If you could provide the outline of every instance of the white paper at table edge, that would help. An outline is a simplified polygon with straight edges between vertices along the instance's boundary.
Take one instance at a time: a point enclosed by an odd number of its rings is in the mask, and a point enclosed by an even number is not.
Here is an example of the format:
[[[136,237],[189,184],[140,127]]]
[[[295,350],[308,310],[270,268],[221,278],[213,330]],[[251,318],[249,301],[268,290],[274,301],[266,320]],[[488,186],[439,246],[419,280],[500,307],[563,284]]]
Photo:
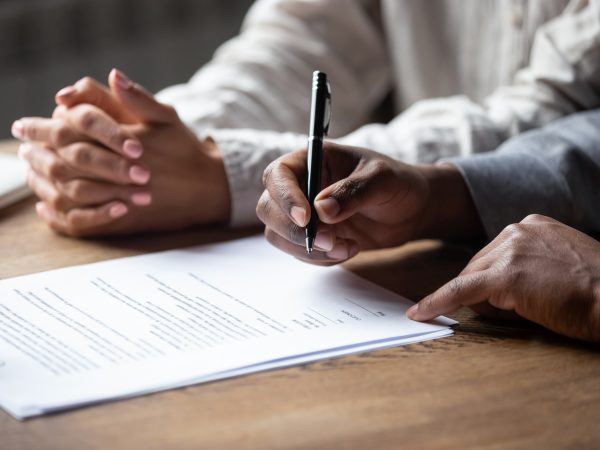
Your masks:
[[[294,357],[275,362],[261,363],[237,369],[212,374],[150,389],[142,390],[116,397],[100,399],[90,399],[60,407],[43,409],[33,407],[29,410],[19,411],[9,408],[4,408],[11,416],[20,421],[44,415],[70,411],[79,408],[105,404],[173,390],[252,374],[286,368],[320,361],[336,359],[352,355],[359,354],[443,338],[453,335],[452,329],[434,331],[391,340],[382,346],[380,342],[354,346],[342,351],[335,349],[330,349],[321,353],[319,352],[309,356]]]
[[[258,372],[264,370],[271,370],[321,360],[374,350],[409,344],[426,340],[435,339],[452,335],[453,331],[450,329],[420,334],[413,340],[409,337],[405,337],[395,340],[388,345],[376,346],[381,343],[367,343],[363,345],[354,346],[346,352],[340,352],[334,349],[327,350],[322,353],[319,352],[310,359],[303,356],[286,359],[279,364],[268,362],[255,365],[256,370],[250,370],[245,367],[226,372],[224,377],[222,372],[195,379],[150,389],[138,391],[123,396],[101,399],[92,399],[62,407],[47,409],[36,409],[23,413],[5,406],[4,407],[15,419],[20,420],[54,412],[65,411],[87,406],[121,400],[193,385]],[[222,242],[196,245],[143,254],[88,263],[41,271],[0,280],[4,281],[13,280],[38,274],[72,269],[77,267],[92,266],[118,260],[124,260],[189,249],[230,243],[241,240],[263,239],[261,235],[250,236],[250,237]],[[412,303],[409,299],[356,274],[348,269],[338,266],[354,277],[358,277],[364,282],[377,287]],[[444,316],[440,316],[431,321],[437,325],[450,327],[458,325],[457,321]]]

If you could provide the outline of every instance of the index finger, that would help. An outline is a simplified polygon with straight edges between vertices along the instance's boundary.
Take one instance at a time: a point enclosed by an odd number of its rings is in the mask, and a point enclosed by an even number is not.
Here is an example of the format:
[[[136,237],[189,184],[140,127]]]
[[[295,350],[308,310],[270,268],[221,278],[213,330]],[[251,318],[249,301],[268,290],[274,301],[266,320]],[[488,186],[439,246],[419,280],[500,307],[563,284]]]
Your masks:
[[[95,106],[87,104],[81,104],[68,109],[63,109],[57,110],[57,117],[64,121],[79,133],[84,135],[96,141],[117,153],[135,159],[140,157],[143,152],[143,148],[140,142],[134,137],[122,129],[119,123],[102,110]]]
[[[492,288],[492,282],[486,270],[459,276],[450,281],[433,293],[414,305],[407,311],[407,315],[411,320],[424,321],[430,320],[438,316],[453,312],[463,306],[469,306],[484,302],[489,298]]]
[[[300,185],[301,178],[304,174],[306,162],[306,151],[298,151],[283,156],[270,164],[265,171],[263,175],[263,183],[271,198],[290,219],[298,226],[303,227],[307,225],[310,218],[310,205]]]

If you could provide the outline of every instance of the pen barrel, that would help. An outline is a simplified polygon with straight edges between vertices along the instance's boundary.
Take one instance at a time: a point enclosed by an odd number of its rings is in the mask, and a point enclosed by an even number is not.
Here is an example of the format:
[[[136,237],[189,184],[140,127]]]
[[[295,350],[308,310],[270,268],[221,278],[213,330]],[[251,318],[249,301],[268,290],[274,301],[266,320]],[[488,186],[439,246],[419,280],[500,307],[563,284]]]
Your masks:
[[[326,73],[318,71],[313,72],[312,87],[312,92],[310,112],[310,122],[307,161],[307,189],[306,193],[311,209],[311,216],[306,228],[306,237],[307,251],[311,253],[318,226],[318,218],[314,205],[314,201],[321,189],[321,176],[323,160],[323,140],[329,129],[330,100],[331,96],[330,88]]]
[[[318,224],[318,219],[314,204],[314,200],[320,191],[321,187],[322,158],[323,144],[322,139],[315,137],[310,137],[308,143],[308,165],[307,169],[308,173],[307,184],[307,195],[311,208],[311,213],[310,220],[306,228],[306,237],[315,237]]]

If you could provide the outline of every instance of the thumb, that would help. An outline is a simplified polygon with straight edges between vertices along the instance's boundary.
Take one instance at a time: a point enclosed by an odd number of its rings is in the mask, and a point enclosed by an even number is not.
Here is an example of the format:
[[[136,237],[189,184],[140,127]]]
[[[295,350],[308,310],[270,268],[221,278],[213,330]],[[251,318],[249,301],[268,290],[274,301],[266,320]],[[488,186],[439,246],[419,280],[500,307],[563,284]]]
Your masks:
[[[73,85],[63,88],[56,94],[55,98],[57,105],[69,108],[85,103],[93,105],[105,112],[115,120],[120,123],[134,123],[135,119],[123,106],[108,88],[90,77],[84,77]]]
[[[140,85],[131,81],[124,73],[114,68],[109,75],[109,83],[113,92],[125,107],[142,122],[163,123],[171,123],[177,120],[178,116],[173,107],[162,103],[158,102],[153,95],[146,90]]]
[[[320,192],[316,198],[314,205],[319,217],[324,223],[333,224],[346,220],[361,210],[376,207],[388,201],[397,194],[391,174],[387,171],[380,172],[371,168],[367,166],[359,167],[347,177],[329,186]]]

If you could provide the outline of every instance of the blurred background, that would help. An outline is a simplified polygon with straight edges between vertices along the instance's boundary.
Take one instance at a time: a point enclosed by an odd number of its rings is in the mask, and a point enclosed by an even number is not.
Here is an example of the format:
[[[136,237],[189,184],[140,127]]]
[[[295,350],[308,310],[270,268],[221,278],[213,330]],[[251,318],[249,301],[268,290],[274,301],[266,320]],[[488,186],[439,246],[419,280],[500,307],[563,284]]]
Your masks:
[[[173,84],[184,82],[203,64],[210,59],[218,45],[238,33],[243,18],[253,0],[0,0],[0,139],[10,137],[10,124],[21,116],[50,115],[54,107],[54,93],[87,74],[105,83],[109,70],[116,66],[154,92]]]

